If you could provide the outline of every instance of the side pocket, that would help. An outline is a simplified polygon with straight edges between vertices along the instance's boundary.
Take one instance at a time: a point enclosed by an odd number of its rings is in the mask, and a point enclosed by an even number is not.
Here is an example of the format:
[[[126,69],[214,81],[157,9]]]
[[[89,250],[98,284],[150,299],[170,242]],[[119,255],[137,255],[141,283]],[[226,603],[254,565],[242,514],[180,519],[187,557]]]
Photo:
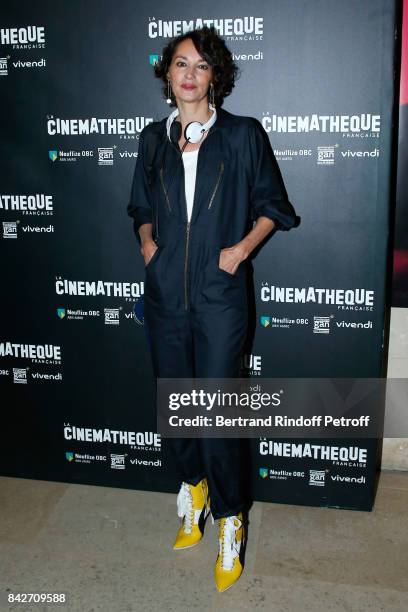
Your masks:
[[[162,247],[158,246],[152,257],[150,259],[147,265],[145,265],[145,270],[147,270],[156,259],[161,248]]]
[[[223,269],[218,266],[218,268],[219,272],[220,272],[228,277],[232,278],[236,278],[236,273],[232,274]]]
[[[240,269],[241,263],[238,267],[235,273],[233,274],[230,273],[223,269],[219,266],[219,262],[220,254],[222,249],[219,249],[216,261],[216,265],[218,272],[222,274],[229,278],[237,278],[239,269]]]

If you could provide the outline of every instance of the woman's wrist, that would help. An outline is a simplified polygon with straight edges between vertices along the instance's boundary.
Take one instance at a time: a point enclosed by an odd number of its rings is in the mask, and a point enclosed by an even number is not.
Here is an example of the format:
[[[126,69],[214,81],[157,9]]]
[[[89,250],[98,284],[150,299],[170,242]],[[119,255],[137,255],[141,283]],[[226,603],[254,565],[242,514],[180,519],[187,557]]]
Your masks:
[[[250,242],[245,238],[244,238],[236,245],[239,250],[240,255],[241,257],[241,261],[243,261],[248,258],[248,257],[251,251],[250,244]]]

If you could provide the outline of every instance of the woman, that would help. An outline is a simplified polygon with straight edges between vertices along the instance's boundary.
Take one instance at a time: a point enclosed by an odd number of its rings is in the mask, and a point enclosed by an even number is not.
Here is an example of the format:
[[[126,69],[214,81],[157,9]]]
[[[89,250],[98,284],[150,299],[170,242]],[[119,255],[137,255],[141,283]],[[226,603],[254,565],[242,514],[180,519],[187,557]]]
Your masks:
[[[128,212],[132,217],[144,260],[146,277],[144,303],[145,321],[150,339],[154,376],[166,378],[233,378],[239,376],[241,357],[248,325],[247,283],[249,256],[254,249],[274,228],[288,230],[299,221],[289,201],[268,139],[260,123],[254,118],[234,115],[221,108],[224,99],[233,90],[237,69],[229,50],[213,28],[203,27],[175,38],[164,49],[161,61],[155,65],[155,75],[164,81],[163,92],[169,103],[177,108],[167,117],[142,129]],[[242,555],[247,523],[244,519],[248,504],[240,466],[240,439],[197,438],[193,439],[168,439],[175,456],[178,474],[182,484],[177,498],[178,514],[182,520],[173,546],[176,550],[196,545],[202,538],[205,520],[211,509],[212,518],[219,520],[219,549],[215,567],[215,581],[219,592],[229,588],[242,574]]]

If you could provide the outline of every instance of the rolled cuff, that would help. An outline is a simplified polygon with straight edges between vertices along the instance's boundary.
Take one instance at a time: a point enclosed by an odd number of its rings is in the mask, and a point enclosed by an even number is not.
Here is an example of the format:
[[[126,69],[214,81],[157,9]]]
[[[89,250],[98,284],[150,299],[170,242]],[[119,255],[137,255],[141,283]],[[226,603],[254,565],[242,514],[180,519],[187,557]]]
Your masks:
[[[140,244],[140,239],[139,228],[144,224],[148,223],[152,223],[152,213],[145,209],[140,210],[134,210],[130,215],[133,219],[133,227],[134,233]]]
[[[294,211],[293,207],[289,201],[282,200],[281,204],[277,203],[272,204],[268,202],[267,203],[255,206],[255,211],[254,220],[261,216],[264,216],[274,221],[276,230],[287,231],[294,227],[297,227],[300,223],[300,218]]]

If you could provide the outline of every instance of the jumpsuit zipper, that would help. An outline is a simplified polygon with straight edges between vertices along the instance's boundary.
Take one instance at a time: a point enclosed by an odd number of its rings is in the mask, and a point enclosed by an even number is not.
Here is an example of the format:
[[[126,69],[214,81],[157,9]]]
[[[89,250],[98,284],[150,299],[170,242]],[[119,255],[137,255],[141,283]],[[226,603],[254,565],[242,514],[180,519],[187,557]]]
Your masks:
[[[190,234],[190,221],[187,221],[186,228],[186,247],[185,251],[184,272],[184,290],[185,306],[185,310],[188,310],[189,305],[188,296],[187,281],[188,259],[189,238]],[[170,207],[168,196],[164,185],[163,176],[163,168],[162,166],[160,173],[161,180],[164,192],[166,196],[168,206]],[[210,204],[211,204],[220,180],[220,175],[218,180],[211,199]],[[188,215],[187,202],[184,194],[186,213],[186,219],[188,219]],[[216,130],[210,129],[205,140],[207,140],[211,134]],[[202,146],[200,146],[199,152],[197,158],[197,168],[198,166],[198,160]],[[175,149],[180,153],[180,149],[171,142]],[[222,174],[223,168],[223,161],[222,164],[222,171],[220,167],[220,174]],[[183,166],[183,174],[184,172],[184,164]]]
[[[186,228],[186,247],[185,251],[184,274],[184,288],[185,306],[185,310],[188,310],[188,299],[187,280],[188,258],[189,237],[190,235],[190,221],[188,221],[188,211],[187,202],[185,194],[185,189],[184,191],[184,195],[186,214],[187,223]],[[183,168],[184,182],[185,184],[184,163]]]
[[[184,274],[185,296],[185,310],[188,310],[188,301],[187,280],[187,273],[188,251],[189,242],[190,228],[190,223],[188,220],[186,230],[186,246],[185,257]]]

